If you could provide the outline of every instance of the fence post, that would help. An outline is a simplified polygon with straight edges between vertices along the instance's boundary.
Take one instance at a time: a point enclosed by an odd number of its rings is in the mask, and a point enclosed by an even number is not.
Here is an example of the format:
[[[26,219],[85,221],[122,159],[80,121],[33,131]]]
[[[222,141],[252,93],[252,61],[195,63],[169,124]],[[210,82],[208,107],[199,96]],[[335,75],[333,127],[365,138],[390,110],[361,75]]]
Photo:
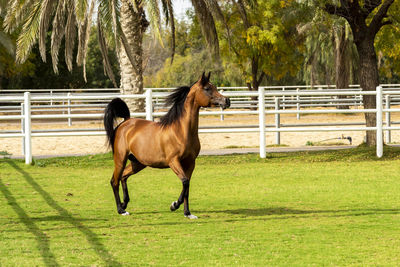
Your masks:
[[[385,115],[386,115],[386,126],[389,127],[391,126],[391,112],[387,111]],[[386,133],[386,142],[387,144],[391,143],[391,130],[387,130]],[[390,108],[390,95],[387,95],[385,96],[386,104],[385,108],[388,110],[391,109]]]
[[[153,113],[152,96],[152,91],[151,89],[147,89],[145,93],[146,97],[145,102],[146,120],[148,120],[152,121],[153,119]]]
[[[296,105],[297,111],[301,110],[300,109],[300,95],[297,95],[296,98],[297,102]],[[297,118],[298,121],[300,118],[300,113],[298,111],[297,116],[296,114]],[[299,88],[298,89],[297,87],[296,92],[299,93]]]
[[[25,120],[24,118],[25,142],[25,163],[27,164],[31,164],[32,162],[32,153],[31,132],[31,96],[30,92],[25,92],[24,95],[24,112]]]
[[[24,116],[21,119],[21,132],[24,136],[22,138],[22,155],[25,155],[25,126],[24,108],[24,103],[21,103],[21,116]]]
[[[259,91],[258,101],[259,111],[259,136],[260,140],[259,144],[260,148],[260,157],[262,158],[266,158],[266,144],[265,137],[266,139],[265,132],[265,121],[266,123],[265,114],[265,88],[260,86]]]
[[[281,114],[277,113],[275,115],[275,126],[276,128],[280,128],[280,115]],[[280,101],[278,97],[276,97],[275,100],[275,111],[279,111],[280,107]],[[276,145],[280,145],[280,133],[278,130],[275,135],[275,140]]]
[[[221,114],[220,117],[220,121],[224,121],[224,114]],[[220,90],[219,93],[222,94],[223,94],[224,90]],[[221,109],[220,107],[221,113],[224,109],[221,107]]]
[[[382,122],[383,113],[382,92],[382,88],[383,87],[379,86],[376,89],[376,154],[378,158],[382,157],[383,153],[383,129],[382,131],[383,121]]]
[[[68,101],[67,102],[68,107],[67,108],[67,112],[68,116],[72,115],[71,114],[71,100],[70,98],[71,94],[69,91],[67,94]],[[72,119],[71,117],[68,117],[68,126],[72,126]]]

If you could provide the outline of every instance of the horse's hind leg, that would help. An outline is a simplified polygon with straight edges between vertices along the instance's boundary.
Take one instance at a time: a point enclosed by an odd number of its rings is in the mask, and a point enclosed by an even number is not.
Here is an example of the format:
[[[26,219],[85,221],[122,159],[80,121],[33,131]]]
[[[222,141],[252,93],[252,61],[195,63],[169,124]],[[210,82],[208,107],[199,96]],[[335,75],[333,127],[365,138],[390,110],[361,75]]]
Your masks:
[[[126,164],[127,159],[127,155],[120,154],[114,153],[114,163],[115,167],[114,168],[114,172],[110,182],[111,185],[113,190],[117,208],[117,212],[120,214],[124,215],[128,215],[128,214],[122,206],[122,205],[119,194],[119,183],[121,179],[122,174]]]
[[[132,175],[137,173],[146,167],[146,166],[142,164],[131,154],[128,158],[131,162],[131,164],[128,164],[124,170],[121,181],[121,183],[123,191],[123,199],[122,208],[126,210],[129,201],[130,201],[128,189],[127,184],[127,179]]]

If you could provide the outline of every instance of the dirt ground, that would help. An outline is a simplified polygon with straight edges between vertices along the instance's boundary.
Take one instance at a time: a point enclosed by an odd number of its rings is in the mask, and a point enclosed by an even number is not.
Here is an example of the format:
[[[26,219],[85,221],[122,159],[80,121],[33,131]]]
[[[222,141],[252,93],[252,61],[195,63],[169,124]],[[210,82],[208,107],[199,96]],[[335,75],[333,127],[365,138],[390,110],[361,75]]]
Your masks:
[[[73,155],[82,154],[103,153],[110,150],[106,145],[106,140],[105,136],[78,136],[76,137],[33,137],[32,143],[33,156],[56,155]],[[353,139],[353,144],[357,145],[363,142],[365,133],[361,131],[332,131],[328,132],[300,132],[298,133],[286,132],[281,133],[281,144],[291,147],[299,147],[306,146],[307,142],[326,144],[349,144],[348,140],[323,140],[345,136],[349,136]],[[259,143],[259,137],[258,133],[212,133],[210,134],[200,134],[201,145],[203,150],[245,147],[258,147]],[[337,123],[358,122],[363,122],[364,118],[362,114],[336,114],[304,115],[298,120],[295,114],[281,115],[281,124]],[[258,115],[250,116],[227,115],[222,122],[219,116],[200,117],[200,126],[210,126],[219,125],[223,126],[236,125],[258,125]],[[74,121],[71,127],[67,126],[67,121],[63,122],[33,122],[32,126],[33,130],[54,129],[103,129],[102,122],[99,120],[95,121]],[[22,156],[22,138],[0,138],[0,151],[5,151],[15,156]],[[0,124],[0,131],[13,130],[20,130],[20,123],[15,122],[3,123]],[[275,145],[275,133],[267,133],[266,138],[267,145]],[[400,131],[392,131],[392,142],[399,142],[400,138]],[[274,116],[267,116],[267,124],[274,124]],[[400,115],[392,116],[392,121],[400,121]]]

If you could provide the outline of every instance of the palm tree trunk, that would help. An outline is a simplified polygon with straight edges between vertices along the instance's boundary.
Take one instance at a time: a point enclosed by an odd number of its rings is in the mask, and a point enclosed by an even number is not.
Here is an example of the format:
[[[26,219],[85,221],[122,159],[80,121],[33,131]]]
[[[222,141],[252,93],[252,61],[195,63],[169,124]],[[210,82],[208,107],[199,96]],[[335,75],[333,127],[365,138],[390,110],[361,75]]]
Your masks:
[[[143,35],[149,24],[146,19],[143,8],[138,2],[136,12],[129,0],[121,0],[121,7],[120,11],[121,19],[121,27],[126,37],[134,59],[133,65],[130,60],[122,44],[119,46],[121,47],[119,55],[121,74],[121,94],[139,94],[143,93],[143,78],[142,55],[143,54],[142,47]],[[143,99],[127,99],[127,103],[131,111],[135,112],[139,111],[143,111],[144,108]]]

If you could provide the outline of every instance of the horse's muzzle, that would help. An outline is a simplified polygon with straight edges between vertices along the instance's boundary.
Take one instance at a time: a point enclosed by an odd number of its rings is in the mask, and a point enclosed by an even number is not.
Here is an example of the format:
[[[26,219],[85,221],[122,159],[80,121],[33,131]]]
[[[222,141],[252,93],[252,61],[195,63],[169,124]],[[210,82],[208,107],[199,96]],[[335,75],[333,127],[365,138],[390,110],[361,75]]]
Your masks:
[[[224,109],[229,108],[231,103],[230,104],[230,99],[229,98],[225,98],[225,99],[224,103],[220,104],[221,108]]]
[[[221,96],[221,97],[216,98],[215,97],[213,101],[212,101],[210,106],[215,107],[221,107],[223,109],[229,108],[230,106],[230,99],[226,97]]]

